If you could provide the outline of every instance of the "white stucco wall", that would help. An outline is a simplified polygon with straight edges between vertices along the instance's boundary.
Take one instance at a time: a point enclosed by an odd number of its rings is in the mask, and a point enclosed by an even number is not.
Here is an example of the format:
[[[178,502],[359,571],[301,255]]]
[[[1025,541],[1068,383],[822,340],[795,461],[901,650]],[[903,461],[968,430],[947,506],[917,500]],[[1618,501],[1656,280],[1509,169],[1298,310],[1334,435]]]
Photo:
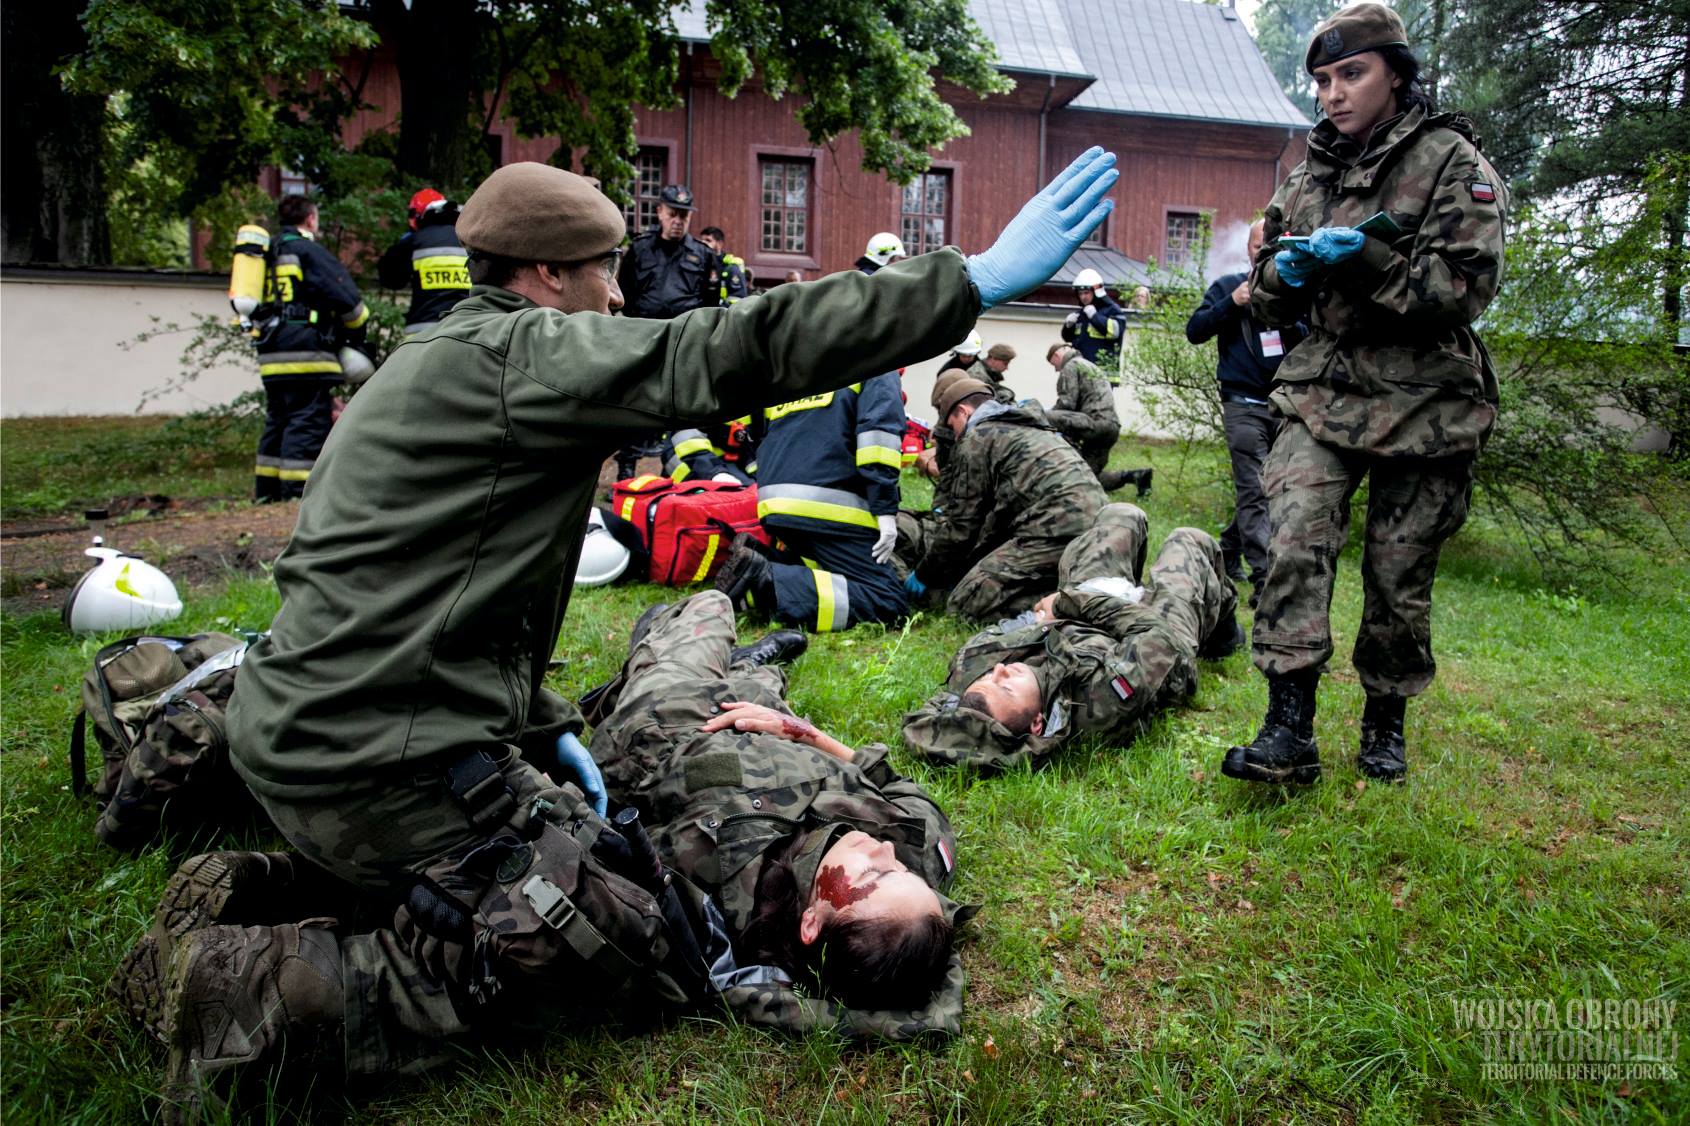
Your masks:
[[[256,363],[223,366],[142,406],[146,394],[181,380],[180,356],[192,333],[186,329],[198,314],[231,315],[224,287],[213,282],[120,282],[8,277],[0,278],[0,416],[67,415],[178,414],[223,403],[258,385]],[[132,345],[137,335],[171,323],[184,325],[183,332]]]

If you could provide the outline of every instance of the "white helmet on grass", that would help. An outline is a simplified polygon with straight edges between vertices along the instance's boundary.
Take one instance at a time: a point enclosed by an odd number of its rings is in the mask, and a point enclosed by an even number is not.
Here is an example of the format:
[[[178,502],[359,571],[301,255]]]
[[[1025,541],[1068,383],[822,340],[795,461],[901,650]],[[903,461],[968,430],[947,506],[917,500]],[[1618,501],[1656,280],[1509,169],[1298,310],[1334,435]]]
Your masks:
[[[575,587],[593,587],[607,585],[619,579],[627,569],[631,560],[631,552],[613,536],[606,526],[603,516],[597,508],[589,511],[588,522],[574,581]]]
[[[142,628],[174,619],[181,614],[183,607],[172,582],[160,569],[138,558],[107,547],[90,547],[84,554],[100,561],[80,579],[67,598],[62,611],[62,621],[73,632],[99,632]]]

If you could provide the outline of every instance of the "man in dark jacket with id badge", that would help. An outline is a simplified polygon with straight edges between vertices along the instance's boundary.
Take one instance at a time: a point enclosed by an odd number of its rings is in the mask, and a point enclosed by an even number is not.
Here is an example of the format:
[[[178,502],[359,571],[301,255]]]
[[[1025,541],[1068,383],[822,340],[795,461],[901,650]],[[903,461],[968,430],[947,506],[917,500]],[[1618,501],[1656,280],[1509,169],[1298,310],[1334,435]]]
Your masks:
[[[1300,328],[1275,328],[1261,322],[1251,315],[1248,274],[1241,272],[1222,276],[1210,285],[1200,306],[1187,322],[1186,334],[1192,345],[1215,339],[1218,353],[1217,374],[1222,402],[1225,436],[1230,455],[1235,491],[1235,515],[1219,538],[1228,576],[1237,582],[1246,579],[1241,561],[1247,561],[1252,585],[1266,572],[1269,529],[1267,500],[1260,481],[1261,469],[1271,447],[1277,423],[1267,398],[1282,357],[1303,337]],[[1248,251],[1252,262],[1263,241],[1263,222],[1259,219],[1249,228]]]

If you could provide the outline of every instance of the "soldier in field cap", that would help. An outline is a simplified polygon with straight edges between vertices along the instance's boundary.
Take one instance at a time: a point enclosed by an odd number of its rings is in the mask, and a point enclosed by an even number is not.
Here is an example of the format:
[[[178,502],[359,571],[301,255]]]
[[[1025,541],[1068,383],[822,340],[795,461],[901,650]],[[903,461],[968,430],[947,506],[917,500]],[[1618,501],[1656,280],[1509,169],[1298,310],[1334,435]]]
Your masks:
[[[1441,547],[1465,521],[1474,481],[1474,464],[1496,420],[1499,388],[1488,354],[1471,327],[1499,290],[1505,243],[1505,191],[1478,147],[1472,123],[1460,113],[1437,113],[1397,14],[1380,3],[1346,6],[1316,28],[1304,58],[1325,117],[1310,133],[1306,160],[1291,172],[1268,205],[1248,287],[1251,315],[1272,328],[1306,322],[1310,333],[1283,356],[1267,399],[1280,422],[1260,480],[1268,501],[1270,534],[1252,641],[1255,663],[1268,679],[1268,710],[1254,740],[1230,749],[1221,768],[1230,777],[1269,783],[1314,781],[1321,769],[1313,722],[1320,674],[1333,652],[1329,613],[1337,557],[1347,537],[1351,497],[1368,480],[1362,572],[1364,603],[1352,660],[1365,697],[1357,756],[1358,770],[1369,778],[1395,783],[1406,775],[1405,704],[1432,681],[1431,596]]]
[[[495,171],[467,200],[456,230],[471,254],[472,291],[429,333],[396,349],[341,416],[306,489],[293,538],[274,569],[282,605],[270,632],[248,650],[229,709],[230,757],[293,848],[339,877],[401,906],[382,930],[348,935],[318,917],[294,924],[245,915],[234,905],[272,902],[265,865],[244,866],[214,888],[217,903],[176,902],[159,960],[164,980],[125,982],[127,996],[156,995],[170,1048],[170,1090],[190,1114],[226,1083],[300,1058],[360,1075],[419,1070],[447,1057],[460,1034],[555,1016],[559,1001],[645,1000],[687,938],[667,909],[649,914],[650,949],[606,940],[609,874],[591,875],[605,837],[605,784],[578,737],[584,723],[576,707],[543,684],[561,629],[602,459],[640,433],[723,422],[768,405],[840,388],[938,353],[963,336],[982,313],[1047,281],[1108,212],[1114,156],[1093,148],[1032,199],[989,249],[967,258],[948,247],[866,275],[851,270],[726,308],[701,308],[668,320],[617,317],[622,212],[584,178],[544,164],[514,164]]]

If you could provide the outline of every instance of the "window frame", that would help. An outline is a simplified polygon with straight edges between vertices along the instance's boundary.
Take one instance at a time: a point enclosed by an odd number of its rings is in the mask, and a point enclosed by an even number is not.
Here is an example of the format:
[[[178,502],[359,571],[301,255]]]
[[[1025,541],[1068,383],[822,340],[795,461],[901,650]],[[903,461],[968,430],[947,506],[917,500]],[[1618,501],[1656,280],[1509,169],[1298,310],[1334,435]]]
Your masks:
[[[638,170],[638,158],[644,155],[661,155],[663,162],[663,171],[660,177],[659,192],[662,187],[674,182],[672,171],[676,165],[677,142],[670,140],[640,138],[637,143],[634,184],[635,194],[631,204],[636,222],[639,214],[639,198],[637,194]],[[628,211],[624,209],[625,226],[631,239],[651,229],[651,225],[627,227]],[[653,200],[653,213],[655,218],[655,200]]]
[[[946,225],[946,238],[940,245],[960,246],[957,229],[961,209],[959,203],[959,186],[961,179],[961,162],[934,160],[924,175],[938,173],[948,177]],[[893,219],[888,229],[903,239],[903,221],[905,214],[902,207],[903,186],[894,185]],[[905,241],[906,248],[912,256],[922,252]]]
[[[1198,230],[1200,234],[1202,217],[1207,216],[1213,226],[1215,208],[1192,205],[1166,204],[1162,209],[1161,244],[1162,255],[1158,259],[1158,268],[1181,270],[1190,268],[1188,264],[1183,262],[1174,266],[1168,256],[1168,230],[1170,219],[1176,215],[1197,217],[1198,221]]]
[[[824,233],[818,225],[818,204],[822,167],[822,151],[819,147],[764,145],[751,145],[749,152],[747,208],[743,230],[757,234],[743,240],[744,250],[738,252],[747,259],[757,277],[781,276],[786,269],[819,270],[824,250]],[[810,177],[806,195],[806,221],[807,251],[802,253],[766,250],[762,249],[762,169],[764,161],[809,163]]]

